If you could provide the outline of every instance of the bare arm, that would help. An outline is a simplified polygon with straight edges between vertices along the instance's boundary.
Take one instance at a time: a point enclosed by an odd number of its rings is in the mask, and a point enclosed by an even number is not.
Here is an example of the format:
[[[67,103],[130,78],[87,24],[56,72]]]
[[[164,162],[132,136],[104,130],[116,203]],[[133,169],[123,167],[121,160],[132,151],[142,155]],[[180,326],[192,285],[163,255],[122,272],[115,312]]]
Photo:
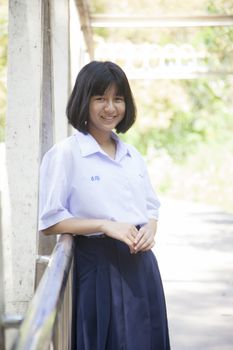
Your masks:
[[[70,233],[76,235],[85,235],[97,232],[103,232],[108,236],[119,240],[125,243],[129,246],[130,250],[133,251],[133,247],[137,244],[138,240],[137,236],[138,232],[135,226],[131,224],[111,221],[109,220],[87,219],[82,219],[70,218],[72,219],[67,219],[60,222],[42,231],[46,235],[57,234]]]
[[[45,235],[61,234],[66,233],[70,233],[76,235],[82,234],[81,235],[89,234],[102,231],[103,220],[99,220],[95,219],[91,220],[71,218],[70,219],[66,219],[42,231]]]

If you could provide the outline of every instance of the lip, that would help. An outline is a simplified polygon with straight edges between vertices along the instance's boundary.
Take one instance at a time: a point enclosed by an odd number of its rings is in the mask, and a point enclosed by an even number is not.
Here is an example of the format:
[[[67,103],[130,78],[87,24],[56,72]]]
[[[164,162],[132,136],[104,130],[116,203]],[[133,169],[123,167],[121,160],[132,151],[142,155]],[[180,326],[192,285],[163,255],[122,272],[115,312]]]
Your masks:
[[[110,116],[112,117],[108,116],[110,117],[102,116],[100,117],[103,119],[109,121],[113,120],[117,117],[115,116]]]

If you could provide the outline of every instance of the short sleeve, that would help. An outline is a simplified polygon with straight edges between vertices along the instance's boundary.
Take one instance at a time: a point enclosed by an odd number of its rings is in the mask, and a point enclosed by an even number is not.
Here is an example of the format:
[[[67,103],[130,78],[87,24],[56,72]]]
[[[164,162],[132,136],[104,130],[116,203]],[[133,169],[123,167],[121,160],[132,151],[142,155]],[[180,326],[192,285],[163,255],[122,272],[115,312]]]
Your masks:
[[[155,192],[150,180],[145,160],[137,149],[131,145],[127,145],[130,151],[130,152],[135,158],[137,162],[138,166],[141,170],[142,174],[144,191],[145,191],[145,196],[147,215],[148,218],[158,220],[159,216],[160,201],[159,200]]]
[[[42,161],[40,169],[39,188],[39,230],[45,229],[59,222],[74,216],[69,211],[69,207],[70,183],[69,179],[71,175],[71,156],[68,151],[54,146],[51,150],[46,153]]]
[[[147,169],[145,167],[144,178],[144,184],[146,196],[146,201],[148,216],[149,219],[154,219],[158,220],[159,214],[160,202],[152,186]]]

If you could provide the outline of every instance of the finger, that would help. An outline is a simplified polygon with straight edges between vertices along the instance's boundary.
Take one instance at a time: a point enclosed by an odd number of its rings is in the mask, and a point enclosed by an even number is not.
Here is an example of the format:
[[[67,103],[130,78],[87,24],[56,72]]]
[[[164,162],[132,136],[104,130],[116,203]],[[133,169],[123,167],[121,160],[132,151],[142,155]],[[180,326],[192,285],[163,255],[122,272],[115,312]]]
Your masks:
[[[130,232],[127,232],[124,238],[124,242],[128,245],[133,252],[135,251],[135,239],[132,233],[133,232],[128,231]]]
[[[137,235],[135,241],[136,247],[142,239],[145,234],[146,234],[146,230],[144,229],[140,229],[137,233]]]
[[[134,240],[133,238],[133,243],[135,246],[138,242],[138,232],[136,228],[135,229],[133,232],[133,234]]]
[[[134,244],[133,246],[132,242],[128,241],[128,243],[127,244],[130,250],[131,255],[132,254],[135,254]]]
[[[142,250],[143,249],[150,243],[149,238],[148,238],[145,236],[143,236],[140,241],[139,244],[138,243],[135,247],[135,251],[137,252]]]
[[[132,254],[135,254],[135,251],[133,247],[131,245],[130,250],[131,255]]]
[[[131,229],[132,232],[135,238],[136,235],[137,237],[138,231],[137,229],[136,226],[133,225]]]
[[[135,244],[135,237],[133,233],[134,232],[130,230],[130,232],[129,230],[126,234],[126,238],[130,243],[131,245]]]
[[[154,241],[154,236],[150,234],[151,233],[147,231],[140,241],[138,245],[136,246],[136,250],[139,251],[143,251],[144,249],[148,250],[147,249]]]
[[[141,247],[144,246],[146,240],[148,239],[147,234],[148,234],[147,230],[144,229],[146,228],[142,228],[138,231],[136,227],[134,226],[133,226],[128,233],[127,237],[133,244],[131,248],[132,252],[135,253],[140,250],[141,250]]]
[[[138,241],[137,240],[138,231],[134,225],[127,233],[128,240],[129,238],[131,242],[134,245],[136,245]]]
[[[149,246],[147,246],[140,251],[147,251],[153,248],[155,244],[155,243],[154,239],[150,244],[147,245]]]

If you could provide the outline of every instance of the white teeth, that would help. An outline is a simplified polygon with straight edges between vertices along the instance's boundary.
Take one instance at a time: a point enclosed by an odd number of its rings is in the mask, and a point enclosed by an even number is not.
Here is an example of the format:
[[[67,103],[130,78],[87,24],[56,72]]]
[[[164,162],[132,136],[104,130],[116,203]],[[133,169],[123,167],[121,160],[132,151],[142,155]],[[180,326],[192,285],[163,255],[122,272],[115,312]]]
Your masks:
[[[103,119],[108,120],[112,120],[116,117],[112,116],[114,117],[104,117],[102,116]]]

